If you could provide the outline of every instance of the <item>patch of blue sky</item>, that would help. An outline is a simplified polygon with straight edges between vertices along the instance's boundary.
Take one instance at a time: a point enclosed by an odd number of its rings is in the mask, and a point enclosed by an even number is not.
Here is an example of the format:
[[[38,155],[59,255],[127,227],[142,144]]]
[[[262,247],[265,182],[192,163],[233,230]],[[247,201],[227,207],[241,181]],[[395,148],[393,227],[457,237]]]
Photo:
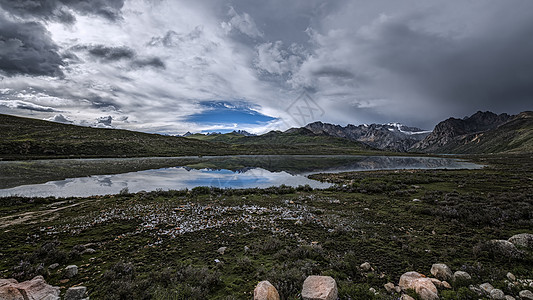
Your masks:
[[[262,125],[275,120],[276,118],[265,115],[255,110],[253,106],[245,102],[212,101],[204,101],[199,103],[204,109],[204,111],[189,116],[186,121],[200,124],[211,125],[228,125],[228,128],[233,128],[230,131],[234,129],[235,124],[239,127],[245,125]],[[226,130],[216,130],[221,132]]]

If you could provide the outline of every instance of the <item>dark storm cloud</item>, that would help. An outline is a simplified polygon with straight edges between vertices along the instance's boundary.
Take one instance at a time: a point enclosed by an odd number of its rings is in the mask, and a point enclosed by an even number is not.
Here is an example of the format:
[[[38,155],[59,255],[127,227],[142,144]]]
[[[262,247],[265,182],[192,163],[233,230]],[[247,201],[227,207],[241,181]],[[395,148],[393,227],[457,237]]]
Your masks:
[[[332,67],[324,67],[320,69],[313,72],[313,75],[319,77],[337,77],[353,79],[355,76],[353,73],[348,70]]]
[[[406,80],[406,88],[413,88],[426,96],[428,101],[455,107],[465,115],[480,109],[490,109],[498,111],[509,111],[523,109],[525,103],[533,103],[533,39],[533,18],[518,12],[523,11],[533,11],[533,2],[515,2],[522,4],[512,10],[515,12],[513,17],[505,10],[495,13],[493,21],[501,26],[489,26],[475,35],[452,36],[433,33],[414,27],[409,19],[387,21],[376,28],[375,35],[366,44],[366,53],[370,53],[374,64],[395,74]]]
[[[91,46],[85,46],[85,47],[90,55],[98,59],[110,61],[116,61],[124,59],[133,59],[136,55],[134,50],[125,46],[115,47],[110,47],[103,45],[93,45]]]
[[[156,57],[151,57],[153,58],[138,59],[132,62],[132,66],[135,68],[154,67],[152,68],[161,69],[165,69],[166,67],[164,63],[160,58]]]
[[[40,24],[35,22],[22,22],[10,21],[0,14],[0,71],[8,76],[21,75],[30,75],[37,76],[42,75],[60,77],[63,73],[60,67],[65,64],[58,53],[58,47],[50,37],[50,33]]]
[[[76,17],[68,10],[70,9],[82,15],[98,15],[109,20],[114,21],[121,17],[121,10],[124,4],[124,0],[90,0],[92,1],[81,0],[1,0],[0,6],[5,10],[15,15],[26,18],[31,17],[46,20],[58,21],[64,23],[74,23]]]
[[[111,126],[113,120],[112,116],[108,116],[104,117],[101,117],[97,119],[97,123],[100,124],[102,124],[106,126]]]

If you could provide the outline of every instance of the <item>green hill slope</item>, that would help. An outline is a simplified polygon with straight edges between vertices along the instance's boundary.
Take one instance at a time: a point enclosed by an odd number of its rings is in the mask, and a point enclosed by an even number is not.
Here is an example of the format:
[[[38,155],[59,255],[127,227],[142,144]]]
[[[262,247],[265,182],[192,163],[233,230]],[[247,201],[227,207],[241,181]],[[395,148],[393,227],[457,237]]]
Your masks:
[[[33,119],[0,114],[0,157],[4,158],[21,157],[104,157],[131,156],[166,156],[227,154],[235,152],[228,144],[213,143],[179,137],[167,136],[115,129],[92,128]]]
[[[296,129],[283,132],[271,132],[261,136],[246,136],[235,133],[220,135],[193,135],[188,138],[145,133],[116,129],[92,128],[0,114],[0,159],[46,158],[91,157],[131,157],[205,155],[256,154],[360,154],[364,152],[369,152],[370,148],[360,143],[324,135],[316,135],[306,129]]]

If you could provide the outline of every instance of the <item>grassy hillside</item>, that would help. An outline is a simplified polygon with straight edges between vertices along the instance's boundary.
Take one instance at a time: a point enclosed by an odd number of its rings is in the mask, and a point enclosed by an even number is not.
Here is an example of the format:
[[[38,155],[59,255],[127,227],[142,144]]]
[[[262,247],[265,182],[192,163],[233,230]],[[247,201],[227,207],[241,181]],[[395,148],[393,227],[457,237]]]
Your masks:
[[[6,115],[0,115],[0,157],[6,158],[15,157],[38,157],[42,156],[59,157],[67,157],[71,156],[82,157],[113,156],[169,156],[229,153],[233,151],[228,145],[188,139],[180,137],[165,136],[124,130],[95,128],[85,127]]]
[[[533,153],[533,112],[522,112],[509,121],[501,125],[494,129],[479,133],[466,135],[458,137],[452,142],[440,148],[438,152],[445,153],[469,153],[473,154],[490,153]]]
[[[167,136],[115,129],[92,128],[0,114],[0,159],[87,157],[135,157],[158,156],[211,155],[250,154],[359,154],[370,150],[362,144],[328,136],[305,135],[299,132],[275,132],[257,137],[248,137],[237,135],[224,135],[208,136],[203,139]]]

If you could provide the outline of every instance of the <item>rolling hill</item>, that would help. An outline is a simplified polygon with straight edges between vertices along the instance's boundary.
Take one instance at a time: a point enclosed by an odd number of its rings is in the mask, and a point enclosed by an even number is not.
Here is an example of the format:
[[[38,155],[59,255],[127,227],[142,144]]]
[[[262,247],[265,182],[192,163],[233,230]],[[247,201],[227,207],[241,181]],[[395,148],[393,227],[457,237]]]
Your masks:
[[[230,154],[236,151],[229,146],[230,145],[189,139],[181,137],[167,136],[115,129],[92,128],[0,114],[0,157],[4,158],[19,157],[89,157],[152,156],[169,156],[223,154]]]
[[[159,156],[213,155],[258,154],[359,154],[363,152],[368,152],[372,148],[360,143],[325,135],[317,135],[305,129],[296,129],[283,132],[272,132],[259,136],[247,136],[237,132],[224,135],[193,135],[185,137],[168,136],[116,129],[93,128],[0,114],[0,159],[43,158],[96,157],[136,157]]]

